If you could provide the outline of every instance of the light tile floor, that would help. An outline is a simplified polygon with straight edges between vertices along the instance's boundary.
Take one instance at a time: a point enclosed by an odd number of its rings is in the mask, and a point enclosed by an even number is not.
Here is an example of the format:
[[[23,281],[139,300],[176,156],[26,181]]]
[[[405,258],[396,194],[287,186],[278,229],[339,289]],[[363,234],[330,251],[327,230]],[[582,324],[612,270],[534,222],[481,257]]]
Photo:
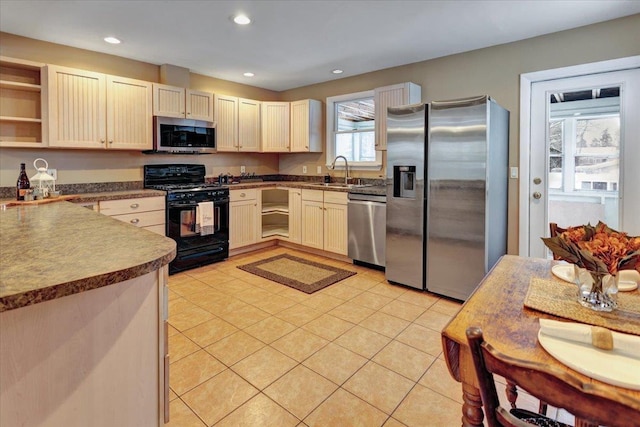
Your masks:
[[[169,307],[170,397],[171,427],[236,426],[402,426],[460,426],[462,398],[460,385],[449,376],[442,353],[440,331],[459,308],[461,304],[434,295],[388,284],[381,272],[281,247],[274,247],[169,277]],[[356,275],[309,295],[240,270],[237,266],[276,255],[286,253],[356,271]]]

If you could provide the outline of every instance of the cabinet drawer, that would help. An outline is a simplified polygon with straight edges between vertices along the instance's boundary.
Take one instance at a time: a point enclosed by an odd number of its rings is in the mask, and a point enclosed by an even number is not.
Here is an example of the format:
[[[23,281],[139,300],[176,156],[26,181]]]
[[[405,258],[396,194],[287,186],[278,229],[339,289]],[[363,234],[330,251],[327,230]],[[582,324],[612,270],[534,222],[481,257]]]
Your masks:
[[[327,203],[344,204],[345,206],[348,202],[348,193],[344,192],[329,191],[325,191],[324,194],[324,202]]]
[[[255,200],[257,197],[257,189],[244,189],[242,190],[230,190],[229,195],[230,193],[230,202],[246,200]]]
[[[165,223],[161,224],[149,226],[144,227],[145,229],[156,233],[160,235],[165,236],[166,234]]]
[[[164,216],[165,203],[165,199],[162,195],[155,197],[146,197],[131,199],[100,201],[99,203],[100,213],[110,216],[133,213],[162,210]]]
[[[162,211],[158,211],[142,212],[129,214],[115,215],[111,217],[113,218],[134,225],[138,227],[147,227],[157,225],[162,225],[164,228],[165,220],[165,213],[163,209]]]
[[[302,189],[301,192],[302,196],[302,200],[323,202],[323,195],[324,191],[322,190],[318,190]]]

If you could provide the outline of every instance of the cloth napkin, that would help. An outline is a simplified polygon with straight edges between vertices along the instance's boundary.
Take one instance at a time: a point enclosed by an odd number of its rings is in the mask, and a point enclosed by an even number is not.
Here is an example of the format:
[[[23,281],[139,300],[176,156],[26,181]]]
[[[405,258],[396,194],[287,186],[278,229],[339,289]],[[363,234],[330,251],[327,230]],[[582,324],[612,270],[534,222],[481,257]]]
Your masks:
[[[549,319],[540,319],[540,331],[545,335],[576,342],[592,345],[593,341],[592,331],[594,327],[590,325],[578,323],[557,321]],[[634,358],[640,359],[640,336],[633,335],[610,331],[613,341],[613,349],[618,352]]]
[[[195,231],[200,233],[202,236],[214,234],[214,226],[215,228],[214,219],[214,206],[213,202],[209,201],[210,202],[201,202],[197,204],[196,211],[196,224]]]

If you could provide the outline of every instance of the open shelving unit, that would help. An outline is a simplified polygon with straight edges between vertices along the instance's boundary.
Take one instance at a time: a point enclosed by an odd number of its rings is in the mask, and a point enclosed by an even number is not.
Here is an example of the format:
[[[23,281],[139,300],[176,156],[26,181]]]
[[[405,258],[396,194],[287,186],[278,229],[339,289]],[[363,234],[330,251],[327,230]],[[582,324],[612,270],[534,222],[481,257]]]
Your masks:
[[[43,108],[43,70],[44,64],[1,56],[0,57],[0,146],[11,147],[33,147],[42,146],[44,139],[44,125],[45,116]]]
[[[262,202],[261,219],[262,229],[261,234],[262,238],[275,237],[289,237],[289,197],[287,189],[264,189],[262,192]]]

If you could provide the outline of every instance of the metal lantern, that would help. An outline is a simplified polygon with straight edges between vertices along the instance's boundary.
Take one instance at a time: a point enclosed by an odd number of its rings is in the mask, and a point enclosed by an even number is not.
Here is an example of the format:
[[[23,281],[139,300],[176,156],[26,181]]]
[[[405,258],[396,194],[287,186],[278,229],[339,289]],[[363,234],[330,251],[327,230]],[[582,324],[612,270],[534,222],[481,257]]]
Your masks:
[[[48,163],[45,159],[37,158],[33,163],[35,168],[38,172],[34,176],[30,178],[31,185],[35,192],[40,194],[42,198],[48,197],[51,193],[55,191],[55,180],[52,176],[47,173],[48,167]],[[44,163],[44,166],[38,167],[38,161]]]

